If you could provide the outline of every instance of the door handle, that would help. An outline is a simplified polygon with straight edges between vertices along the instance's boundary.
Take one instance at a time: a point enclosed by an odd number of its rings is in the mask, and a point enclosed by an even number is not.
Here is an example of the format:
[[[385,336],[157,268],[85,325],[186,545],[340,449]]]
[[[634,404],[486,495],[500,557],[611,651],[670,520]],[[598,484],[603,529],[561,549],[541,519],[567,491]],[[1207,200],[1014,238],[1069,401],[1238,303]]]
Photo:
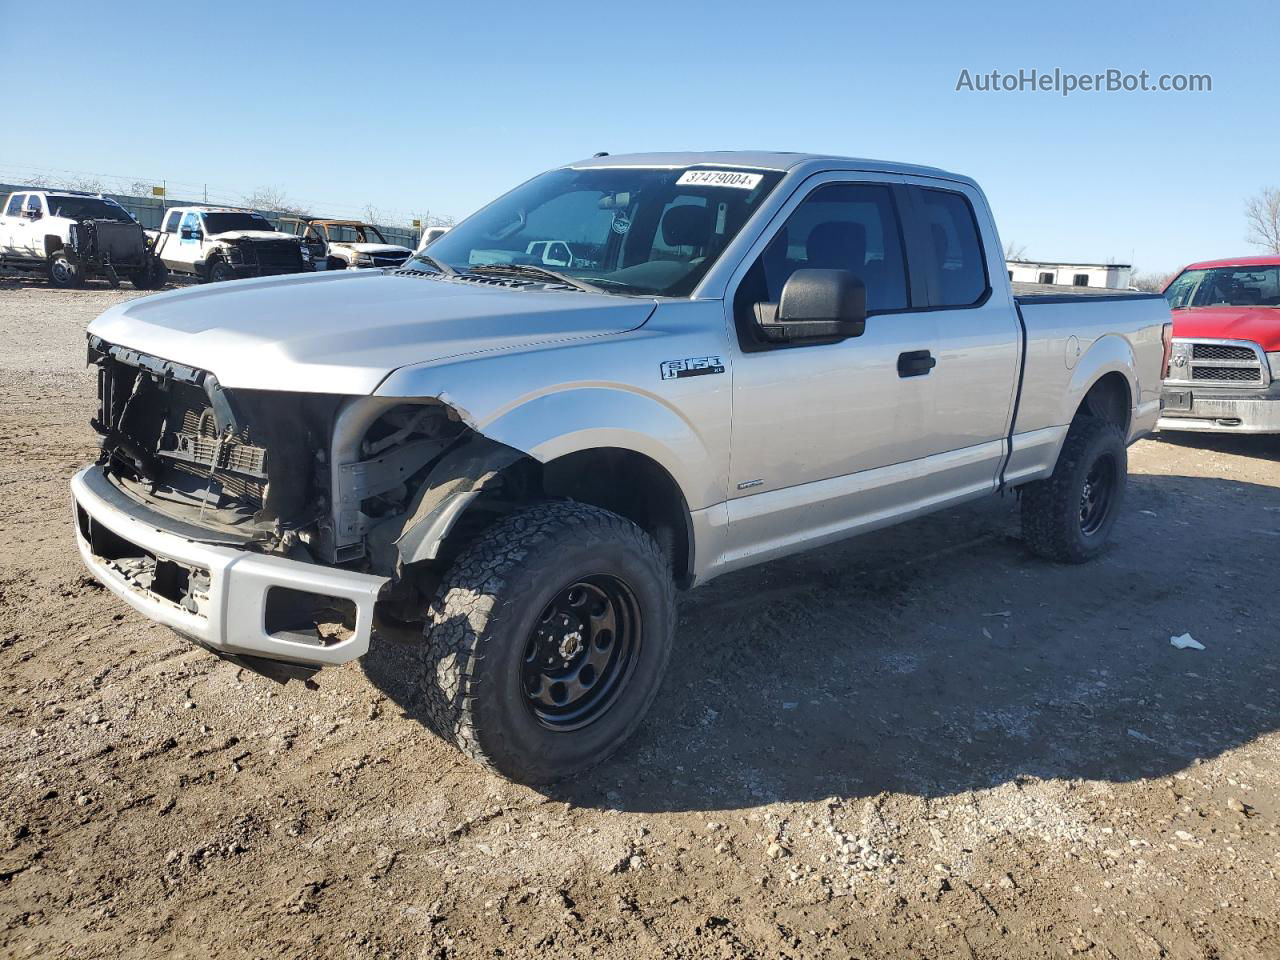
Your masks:
[[[937,364],[937,360],[931,354],[929,350],[920,350],[901,353],[898,358],[898,374],[900,378],[904,378],[927,375]]]

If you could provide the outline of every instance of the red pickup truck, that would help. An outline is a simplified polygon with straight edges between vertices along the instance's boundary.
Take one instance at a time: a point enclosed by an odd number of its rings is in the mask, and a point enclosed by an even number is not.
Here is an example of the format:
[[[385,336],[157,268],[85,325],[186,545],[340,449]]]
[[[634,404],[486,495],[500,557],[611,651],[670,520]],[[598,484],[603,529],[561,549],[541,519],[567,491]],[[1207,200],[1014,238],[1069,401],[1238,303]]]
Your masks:
[[[1163,290],[1173,312],[1173,340],[1168,377],[1164,382],[1159,429],[1245,433],[1280,433],[1280,255],[1206,261],[1186,266]]]

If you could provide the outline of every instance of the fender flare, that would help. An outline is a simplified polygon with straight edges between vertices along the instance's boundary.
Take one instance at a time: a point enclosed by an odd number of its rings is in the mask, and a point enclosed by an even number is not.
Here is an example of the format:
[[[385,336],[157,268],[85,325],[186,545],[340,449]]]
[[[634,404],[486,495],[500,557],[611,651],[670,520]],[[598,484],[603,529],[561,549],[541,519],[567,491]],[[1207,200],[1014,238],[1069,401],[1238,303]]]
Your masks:
[[[1065,394],[1059,423],[1066,425],[1070,423],[1089,390],[1105,376],[1111,373],[1118,373],[1123,376],[1129,389],[1130,401],[1127,413],[1132,421],[1136,399],[1139,395],[1139,387],[1136,377],[1137,364],[1133,350],[1127,339],[1117,334],[1107,334],[1093,341],[1078,361]]]
[[[708,446],[690,422],[658,399],[639,392],[599,386],[583,386],[537,396],[476,427],[485,437],[525,453],[544,464],[569,454],[596,448],[622,448],[643,455],[661,466],[674,480],[690,509],[697,510],[725,500],[724,479],[714,468]]]

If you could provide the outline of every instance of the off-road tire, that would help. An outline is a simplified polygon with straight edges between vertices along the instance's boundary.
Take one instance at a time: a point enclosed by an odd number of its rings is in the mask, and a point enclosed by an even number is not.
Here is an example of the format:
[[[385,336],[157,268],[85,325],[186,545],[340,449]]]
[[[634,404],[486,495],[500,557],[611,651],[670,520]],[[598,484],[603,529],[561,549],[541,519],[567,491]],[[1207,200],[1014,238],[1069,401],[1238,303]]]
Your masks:
[[[1095,558],[1107,548],[1110,535],[1123,505],[1127,476],[1127,450],[1121,430],[1111,422],[1089,416],[1078,416],[1070,427],[1053,473],[1049,478],[1027,484],[1022,488],[1021,523],[1023,538],[1031,550],[1041,557],[1064,563],[1083,563]],[[1114,485],[1103,517],[1091,532],[1085,532],[1081,514],[1086,480],[1094,466],[1108,457],[1114,465]]]
[[[219,257],[208,263],[205,278],[207,282],[222,282],[235,279],[234,271],[226,261]]]
[[[168,281],[169,269],[158,259],[152,259],[145,266],[130,273],[130,280],[134,287],[141,290],[155,290],[162,289]]]
[[[527,508],[492,525],[464,550],[449,570],[427,612],[423,653],[422,697],[428,724],[438,735],[493,772],[519,783],[548,783],[583,772],[611,755],[638,727],[657,694],[670,654],[675,625],[675,594],[670,564],[655,541],[631,521],[605,510],[574,502],[546,502]],[[639,639],[629,673],[610,704],[591,723],[573,730],[552,729],[541,722],[527,700],[522,673],[527,643],[543,610],[565,587],[587,576],[616,577],[627,585],[639,611]]]
[[[63,289],[71,289],[83,287],[85,280],[83,268],[63,249],[58,249],[50,254],[47,269],[47,276],[50,283],[55,287]]]

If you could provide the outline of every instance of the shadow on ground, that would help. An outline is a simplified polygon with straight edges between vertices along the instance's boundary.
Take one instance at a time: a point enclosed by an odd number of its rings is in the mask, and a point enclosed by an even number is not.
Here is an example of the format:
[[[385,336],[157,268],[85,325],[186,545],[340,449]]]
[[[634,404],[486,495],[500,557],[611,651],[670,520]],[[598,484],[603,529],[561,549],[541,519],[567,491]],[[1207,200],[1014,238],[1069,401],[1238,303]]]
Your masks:
[[[1134,475],[1113,550],[1092,565],[1058,566],[1029,556],[1018,538],[1013,498],[966,507],[718,580],[683,597],[675,653],[661,694],[641,731],[617,755],[579,781],[551,788],[548,795],[577,805],[643,811],[718,810],[893,791],[935,796],[988,787],[1022,776],[1123,781],[1166,775],[1273,731],[1280,722],[1279,628],[1264,598],[1274,597],[1275,555],[1280,545],[1280,489],[1222,479]],[[404,647],[383,642],[363,662],[371,680],[416,720],[415,671]],[[1207,646],[1204,652],[1175,650],[1168,639],[1187,631]]]
[[[1186,449],[1201,449],[1213,452],[1280,461],[1280,435],[1262,435],[1220,434],[1177,431],[1162,431],[1154,436],[1155,440]]]

